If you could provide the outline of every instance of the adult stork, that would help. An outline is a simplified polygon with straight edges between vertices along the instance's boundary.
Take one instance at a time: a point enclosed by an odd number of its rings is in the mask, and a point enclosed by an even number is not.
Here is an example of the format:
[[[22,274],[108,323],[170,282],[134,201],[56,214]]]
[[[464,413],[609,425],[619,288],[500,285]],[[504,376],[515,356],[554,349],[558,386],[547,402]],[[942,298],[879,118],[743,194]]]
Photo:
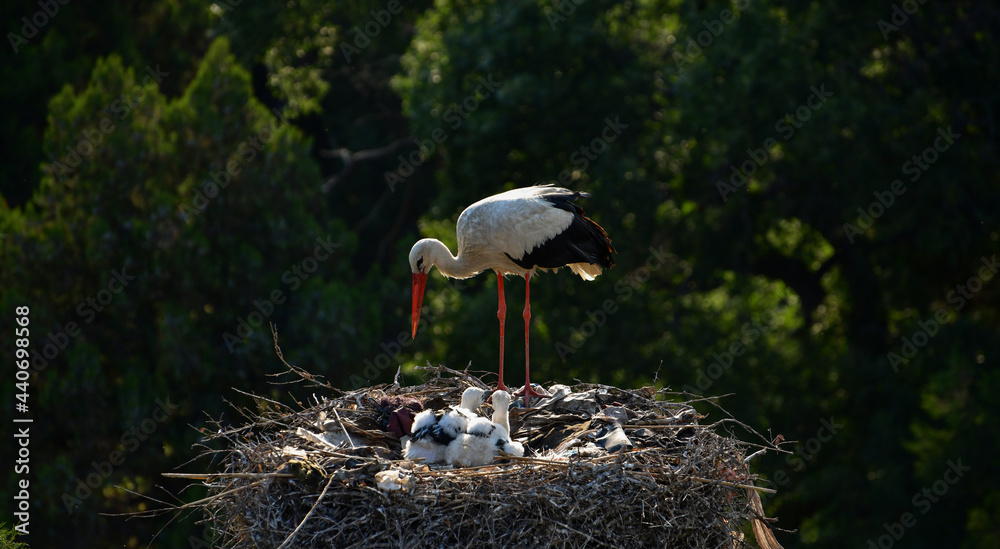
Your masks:
[[[586,216],[584,210],[574,202],[581,197],[590,197],[587,193],[545,185],[510,190],[481,200],[464,209],[457,222],[458,255],[454,256],[443,243],[435,239],[422,239],[415,243],[408,256],[413,276],[412,309],[412,337],[416,336],[427,276],[432,266],[436,266],[445,277],[465,279],[491,268],[497,273],[500,338],[498,389],[504,390],[504,329],[506,310],[503,282],[505,274],[513,274],[525,277],[525,304],[523,315],[525,330],[525,385],[521,392],[528,407],[532,396],[543,396],[532,389],[530,382],[529,345],[530,305],[530,279],[537,270],[567,267],[586,280],[593,280],[604,269],[614,266],[612,254],[616,252],[605,230]]]

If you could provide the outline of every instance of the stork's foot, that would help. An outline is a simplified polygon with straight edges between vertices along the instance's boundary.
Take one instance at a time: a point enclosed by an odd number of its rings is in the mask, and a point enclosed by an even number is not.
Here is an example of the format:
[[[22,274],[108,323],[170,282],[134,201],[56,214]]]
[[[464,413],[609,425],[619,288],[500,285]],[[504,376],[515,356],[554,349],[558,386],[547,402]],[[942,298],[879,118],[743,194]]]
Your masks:
[[[530,384],[524,387],[514,395],[517,396],[524,396],[525,409],[530,407],[530,400],[532,397],[545,398],[549,398],[551,395],[539,393],[532,388]]]

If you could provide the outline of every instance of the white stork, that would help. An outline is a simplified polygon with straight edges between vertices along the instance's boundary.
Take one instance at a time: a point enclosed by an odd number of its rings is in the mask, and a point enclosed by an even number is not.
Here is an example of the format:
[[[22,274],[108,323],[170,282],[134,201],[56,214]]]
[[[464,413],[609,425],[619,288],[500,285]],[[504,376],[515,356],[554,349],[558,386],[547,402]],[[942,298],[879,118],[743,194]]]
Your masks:
[[[545,185],[511,190],[480,200],[463,211],[457,222],[458,255],[454,257],[443,243],[435,239],[422,239],[415,243],[408,255],[413,277],[412,312],[412,335],[415,339],[427,276],[432,266],[437,266],[444,276],[462,279],[471,277],[487,269],[493,269],[497,274],[499,301],[498,315],[500,330],[499,375],[498,389],[506,390],[503,373],[505,305],[503,278],[507,273],[522,276],[526,279],[524,317],[525,331],[525,385],[521,392],[525,398],[525,405],[530,406],[530,396],[543,396],[533,390],[530,383],[529,344],[530,302],[530,278],[537,269],[556,269],[566,266],[586,280],[593,280],[603,269],[615,265],[611,254],[616,252],[604,229],[586,216],[582,208],[574,203],[578,198],[591,196],[586,193]]]

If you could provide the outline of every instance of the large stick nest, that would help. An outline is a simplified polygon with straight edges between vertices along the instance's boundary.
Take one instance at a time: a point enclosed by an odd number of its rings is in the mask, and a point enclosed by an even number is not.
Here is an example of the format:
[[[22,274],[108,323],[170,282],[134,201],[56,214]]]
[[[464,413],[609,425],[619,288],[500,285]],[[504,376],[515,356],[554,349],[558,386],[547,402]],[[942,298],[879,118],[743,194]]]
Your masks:
[[[475,376],[441,367],[427,367],[436,377],[420,386],[381,385],[345,392],[323,385],[330,392],[298,411],[259,396],[257,411],[242,410],[249,423],[209,435],[205,443],[224,464],[224,472],[200,476],[209,488],[209,497],[200,502],[222,547],[393,547],[661,547],[722,548],[747,547],[743,531],[749,525],[761,547],[778,547],[764,516],[758,490],[745,462],[749,451],[775,446],[739,441],[727,427],[737,425],[757,434],[731,417],[705,426],[690,402],[666,402],[667,393],[647,388],[632,390],[578,383],[567,397],[542,400],[531,409],[515,408],[510,411],[511,436],[526,446],[525,458],[504,457],[487,466],[464,468],[417,463],[402,459],[400,438],[388,431],[387,398],[416,399],[431,409],[457,404],[466,386],[487,386]],[[598,438],[621,425],[628,444],[609,452]],[[295,367],[296,374],[315,380]],[[488,416],[488,405],[479,414]]]

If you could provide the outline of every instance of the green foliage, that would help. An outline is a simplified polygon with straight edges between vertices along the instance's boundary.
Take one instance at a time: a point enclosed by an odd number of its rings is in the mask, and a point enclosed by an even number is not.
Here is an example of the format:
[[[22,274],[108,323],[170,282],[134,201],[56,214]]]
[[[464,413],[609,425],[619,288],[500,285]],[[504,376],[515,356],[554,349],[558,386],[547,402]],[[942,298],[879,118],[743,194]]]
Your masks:
[[[136,480],[139,492],[149,492],[159,472],[174,468],[176,452],[187,453],[197,434],[173,417],[157,428],[158,444],[131,444],[124,431],[148,418],[161,398],[177,406],[176,414],[193,417],[204,411],[217,416],[224,410],[216,388],[236,384],[259,385],[273,365],[267,321],[300,332],[324,333],[324,345],[312,346],[315,355],[327,355],[351,335],[329,337],[331,325],[318,317],[302,318],[297,310],[322,293],[315,282],[346,265],[339,248],[323,251],[323,241],[349,251],[352,243],[339,222],[324,218],[322,204],[301,199],[320,179],[308,142],[296,128],[270,112],[251,95],[250,76],[232,57],[226,40],[220,39],[206,52],[201,67],[181,97],[169,101],[143,73],[127,68],[115,56],[97,63],[89,84],[80,94],[67,87],[51,101],[45,151],[51,162],[32,204],[24,214],[6,211],[4,224],[23,227],[4,251],[11,268],[4,274],[19,293],[5,294],[4,305],[46,303],[32,308],[35,352],[42,362],[44,344],[60,339],[52,333],[80,331],[63,352],[40,367],[33,384],[49,388],[37,394],[38,419],[63,428],[41,431],[32,441],[41,447],[62,448],[74,455],[63,474],[42,470],[34,495],[52,502],[50,520],[65,516],[63,494],[75,494],[77,477],[83,479],[111,452],[124,452],[126,465],[100,484],[104,497],[83,498],[69,519],[76,527],[94,529],[95,513],[138,504],[132,497],[113,497],[112,484],[127,483],[128,472],[144,471]],[[101,125],[104,118],[114,122],[96,145],[80,145],[79,135]],[[70,163],[67,147],[86,153],[75,168],[56,166]],[[142,90],[125,109],[119,98],[137,89]],[[90,433],[86,438],[65,438],[66,432]]]
[[[4,523],[0,523],[0,549],[27,549],[29,546],[25,543],[16,541],[17,536],[21,535],[12,526],[8,526]]]
[[[128,65],[140,69],[148,63],[159,64],[175,76],[163,84],[169,95],[178,93],[184,80],[189,80],[208,44],[205,34],[210,21],[209,13],[200,0],[125,1],[117,3],[114,10],[86,9],[83,3],[59,2],[54,17],[38,17],[48,21],[31,37],[24,36],[25,24],[21,17],[31,20],[41,9],[39,4],[2,0],[5,15],[5,47],[9,48],[0,69],[0,81],[8,84],[0,87],[0,103],[13,106],[0,121],[0,148],[6,162],[0,163],[0,190],[11,205],[24,206],[38,186],[41,174],[37,167],[45,160],[42,153],[43,135],[47,128],[46,107],[51,97],[67,84],[79,89],[86,85],[97,59],[115,53]],[[13,48],[9,32],[25,38],[26,42]]]

